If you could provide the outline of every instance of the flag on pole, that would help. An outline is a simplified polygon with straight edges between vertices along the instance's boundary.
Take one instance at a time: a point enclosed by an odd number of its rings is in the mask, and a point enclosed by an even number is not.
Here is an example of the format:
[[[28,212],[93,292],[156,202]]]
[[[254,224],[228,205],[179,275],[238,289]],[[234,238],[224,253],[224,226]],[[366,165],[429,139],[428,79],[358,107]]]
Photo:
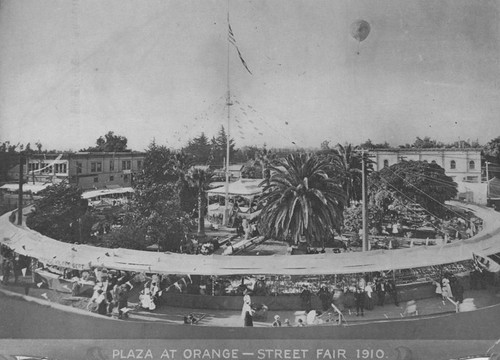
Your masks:
[[[188,277],[190,282],[192,283],[192,279],[190,275],[188,273],[187,277]]]
[[[39,287],[40,288],[43,284],[43,282],[40,282],[36,284],[38,288]]]
[[[175,284],[174,282],[174,285],[178,290],[182,292],[182,289],[180,285],[176,282]]]
[[[487,256],[480,255],[475,253],[472,253],[473,257],[474,265],[480,269],[482,269],[486,270],[490,272],[499,272],[500,270],[500,264],[499,264]]]
[[[233,31],[229,21],[229,14],[228,16],[228,41],[234,46],[243,65],[248,72],[252,75],[252,72],[250,71],[248,66],[246,62],[243,58],[241,53],[236,43],[236,39],[235,39]]]
[[[22,268],[21,271],[22,271],[22,275],[25,276],[26,276],[27,268]]]
[[[40,295],[47,300],[49,299],[47,295],[47,293],[44,293]]]
[[[187,283],[187,282],[185,278],[182,278],[181,280],[184,284],[186,287]]]

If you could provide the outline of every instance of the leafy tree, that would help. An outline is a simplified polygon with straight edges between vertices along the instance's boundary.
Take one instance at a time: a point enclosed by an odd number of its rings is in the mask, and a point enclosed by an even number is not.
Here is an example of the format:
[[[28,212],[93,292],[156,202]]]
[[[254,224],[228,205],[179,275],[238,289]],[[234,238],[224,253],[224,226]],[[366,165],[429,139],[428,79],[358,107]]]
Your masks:
[[[325,150],[329,150],[330,148],[329,143],[331,142],[327,140],[324,140],[320,145],[320,149],[324,151]]]
[[[61,183],[47,187],[40,193],[41,198],[35,202],[34,210],[27,216],[27,226],[47,236],[61,241],[70,242],[88,242],[90,238],[90,230],[89,226],[81,227],[82,219],[86,213],[88,206],[86,201],[81,198],[82,192],[79,188]]]
[[[359,201],[362,197],[362,155],[358,150],[350,144],[344,145],[338,144],[332,149],[324,150],[319,152],[320,156],[325,157],[330,163],[335,164],[336,171],[329,174],[332,177],[337,179],[342,186],[346,194],[347,203],[349,204],[353,201]],[[371,161],[366,156],[365,161],[367,174],[371,172],[373,168]]]
[[[176,152],[171,154],[169,161],[167,165],[166,174],[172,175],[176,177],[176,181],[178,192],[179,200],[182,210],[188,212],[192,212],[195,207],[196,201],[196,190],[191,189],[188,177],[188,173],[194,165],[194,161],[193,157],[181,151],[182,152]]]
[[[204,133],[202,132],[200,136],[196,137],[189,141],[187,146],[183,150],[183,152],[192,156],[196,164],[208,164],[210,157],[210,152],[211,146],[208,139]]]
[[[369,139],[363,143],[359,145],[359,148],[368,150],[375,149],[389,149],[390,147],[389,143],[386,142],[386,141],[383,143],[377,143],[379,144],[374,143]]]
[[[446,210],[443,202],[453,199],[457,194],[457,184],[453,182],[452,178],[446,175],[444,169],[437,164],[420,161],[404,161],[385,168],[378,172],[378,185],[376,185],[377,178],[373,176],[374,185],[381,189],[390,191],[393,197],[420,204],[423,208],[436,215],[444,214]]]
[[[318,240],[324,240],[331,236],[333,229],[339,230],[343,221],[343,210],[345,202],[345,194],[338,182],[327,175],[335,165],[315,155],[301,153],[289,155],[284,159],[277,161],[276,165],[269,168],[274,172],[264,187],[261,201],[263,205],[260,220],[260,224],[267,236],[283,239],[288,237],[297,242],[303,235],[308,243]]]
[[[225,165],[225,160],[227,153],[227,144],[228,138],[223,125],[221,127],[217,136],[211,139],[210,162],[213,165],[218,165],[216,166]],[[235,152],[235,147],[234,140],[230,138],[229,143],[230,150],[229,151],[231,160],[234,156]]]
[[[81,151],[90,152],[123,152],[132,151],[127,149],[127,143],[128,141],[126,137],[118,135],[115,135],[113,131],[109,131],[108,133],[103,136],[99,137],[96,141],[96,147],[90,147],[86,149],[82,149]]]
[[[363,225],[362,220],[362,205],[354,205],[345,209],[343,214],[344,218],[344,226],[343,230],[345,231],[357,233],[361,229]],[[374,228],[380,231],[381,230],[384,218],[384,213],[382,209],[374,203],[370,203],[368,206],[368,227],[370,230]]]
[[[483,148],[483,154],[486,161],[493,163],[494,166],[490,166],[489,169],[495,177],[500,177],[500,136],[489,141]]]
[[[134,246],[146,246],[154,244],[159,244],[161,251],[168,251],[177,252],[181,242],[188,233],[193,224],[192,220],[186,212],[182,211],[179,200],[177,185],[174,183],[152,183],[146,179],[148,174],[143,174],[137,178],[136,186],[135,199],[130,208],[130,213],[127,219],[127,230],[131,235],[139,234],[138,240],[143,240],[143,244],[137,244]]]

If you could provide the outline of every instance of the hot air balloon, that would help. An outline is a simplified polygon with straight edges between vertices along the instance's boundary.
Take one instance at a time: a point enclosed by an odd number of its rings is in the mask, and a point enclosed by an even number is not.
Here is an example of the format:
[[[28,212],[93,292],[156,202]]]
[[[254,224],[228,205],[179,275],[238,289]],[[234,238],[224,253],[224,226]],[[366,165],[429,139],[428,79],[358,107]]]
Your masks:
[[[369,23],[367,21],[363,20],[357,20],[351,24],[351,34],[353,38],[360,42],[364,41],[368,36],[370,32],[371,28]]]
[[[359,44],[367,38],[369,34],[371,29],[370,25],[367,21],[363,20],[357,20],[351,24],[350,30],[352,37],[358,41],[358,50],[357,54],[359,55]]]

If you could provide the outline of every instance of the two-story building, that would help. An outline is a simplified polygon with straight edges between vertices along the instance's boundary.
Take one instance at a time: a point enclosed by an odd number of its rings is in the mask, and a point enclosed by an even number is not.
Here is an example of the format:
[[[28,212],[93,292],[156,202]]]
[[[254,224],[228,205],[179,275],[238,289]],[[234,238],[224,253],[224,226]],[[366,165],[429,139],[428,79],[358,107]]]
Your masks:
[[[48,154],[38,154],[32,155],[26,159],[26,164],[23,172],[28,181],[43,183],[50,182],[55,183],[63,181],[76,185],[84,190],[120,186],[124,187],[132,185],[134,175],[142,169],[145,154],[138,152],[80,152],[78,153]]]
[[[385,167],[395,164],[403,160],[410,161],[426,161],[430,163],[435,163],[442,167],[445,171],[446,175],[450,176],[455,182],[459,182],[480,183],[482,174],[481,167],[481,149],[473,148],[392,148],[388,149],[374,149],[369,151],[374,162],[374,170],[378,171]]]

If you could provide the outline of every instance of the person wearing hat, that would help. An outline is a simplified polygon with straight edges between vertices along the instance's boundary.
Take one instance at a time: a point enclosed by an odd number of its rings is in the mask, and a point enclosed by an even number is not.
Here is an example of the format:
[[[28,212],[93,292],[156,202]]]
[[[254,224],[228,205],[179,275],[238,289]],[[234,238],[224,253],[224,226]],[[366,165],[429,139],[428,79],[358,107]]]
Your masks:
[[[248,290],[246,290],[243,298],[242,317],[244,324],[245,327],[252,327],[253,325],[253,315],[255,311],[252,309],[251,304],[251,299]]]
[[[365,293],[363,288],[357,287],[356,291],[354,294],[356,309],[356,316],[364,316],[364,311]]]
[[[325,284],[323,285],[317,294],[321,302],[323,311],[327,311],[330,307],[330,306],[332,299],[332,295],[329,291]]]
[[[308,286],[309,285],[305,284],[302,286],[303,290],[300,295],[300,297],[302,304],[302,308],[307,312],[308,312],[312,309],[311,298],[312,294],[310,290],[309,291]]]
[[[126,284],[122,284],[122,285],[118,287],[116,297],[117,295],[118,314],[118,318],[120,319],[128,317],[128,315],[122,309],[127,308],[128,304],[129,290],[127,285]]]
[[[443,298],[452,298],[453,296],[450,284],[450,280],[446,277],[444,277],[442,281],[442,294]]]
[[[279,315],[275,315],[274,318],[274,322],[272,323],[272,327],[281,327],[282,325],[280,320],[280,316]]]

